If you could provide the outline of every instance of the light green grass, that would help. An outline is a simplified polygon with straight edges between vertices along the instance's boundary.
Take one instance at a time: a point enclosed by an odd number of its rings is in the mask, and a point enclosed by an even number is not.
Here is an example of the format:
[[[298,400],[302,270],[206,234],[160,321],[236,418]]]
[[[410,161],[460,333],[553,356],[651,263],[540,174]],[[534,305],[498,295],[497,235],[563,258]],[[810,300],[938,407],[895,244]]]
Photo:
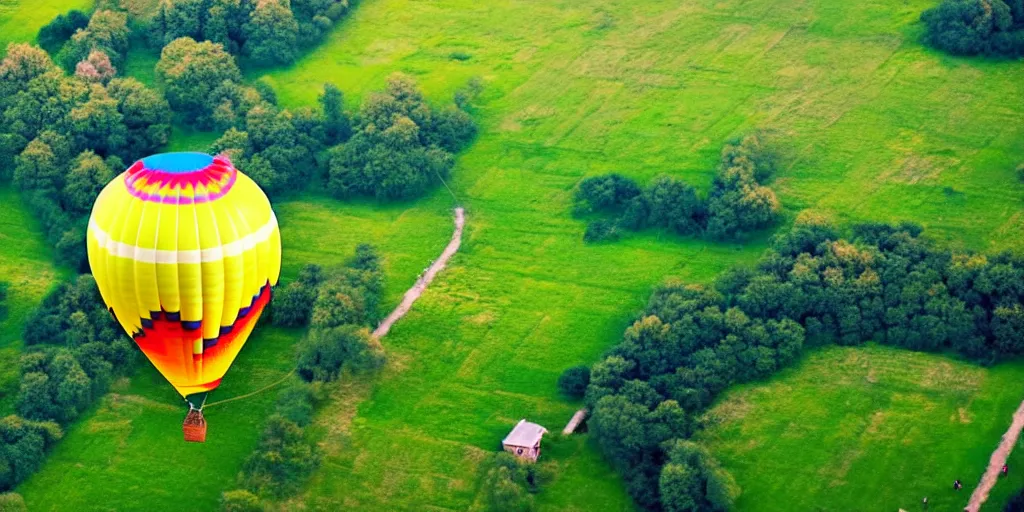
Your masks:
[[[1024,389],[1024,362],[1008,363],[987,370],[944,357],[877,346],[862,348],[829,348],[812,353],[796,367],[785,371],[768,382],[742,386],[727,393],[707,415],[714,425],[702,434],[702,440],[743,488],[736,511],[779,511],[806,510],[839,511],[920,510],[923,497],[928,496],[930,510],[959,510],[966,504],[1021,399]],[[1024,454],[1018,449],[1010,462],[1010,478],[1000,480],[985,510],[999,511],[1006,500],[1024,484]],[[951,488],[954,480],[959,478],[965,487],[958,493]]]
[[[467,209],[468,225],[461,252],[384,342],[391,361],[381,375],[360,387],[347,385],[321,412],[317,425],[326,433],[324,466],[292,505],[318,510],[465,510],[478,500],[478,463],[523,416],[558,431],[578,406],[557,395],[554,382],[565,367],[591,362],[621,338],[623,328],[642,307],[652,287],[669,275],[704,282],[737,262],[752,262],[764,248],[763,239],[741,248],[646,232],[613,244],[584,246],[581,223],[568,215],[572,187],[585,175],[617,171],[645,181],[665,171],[707,188],[724,139],[753,128],[774,128],[788,154],[775,186],[790,213],[811,206],[834,211],[839,220],[918,220],[938,239],[983,250],[1022,246],[1024,187],[1012,174],[1024,155],[1023,68],[1017,64],[951,59],[920,48],[914,20],[931,1],[850,3],[820,0],[785,3],[762,0],[687,3],[505,0],[499,2],[366,0],[316,49],[291,68],[269,74],[285,106],[313,104],[325,80],[337,82],[353,107],[395,70],[413,74],[433,101],[444,104],[470,76],[482,75],[487,85],[474,110],[482,135],[460,159],[450,184]],[[388,263],[388,306],[440,250],[450,233],[449,196],[442,188],[424,200],[386,208],[317,198],[279,206],[287,277],[304,262],[343,258],[362,239],[380,244]],[[129,487],[140,477],[126,468],[88,462],[89,474],[64,475],[92,449],[118,452],[121,458],[160,469],[159,491],[138,490],[145,496],[201,483],[192,501],[159,501],[164,510],[192,510],[213,503],[241,465],[244,450],[206,448],[223,466],[161,465],[144,438],[122,435],[97,439],[84,429],[71,432],[42,472],[21,488],[32,510],[130,509],[136,498],[111,496],[109,490]],[[558,444],[543,457],[561,470],[537,497],[541,510],[615,510],[632,508],[623,485],[589,443],[582,439]],[[247,418],[232,432],[239,446],[253,443],[258,429],[247,426],[269,409],[258,404],[235,413]],[[133,423],[169,422],[140,408],[125,420]],[[257,338],[238,360],[244,366],[262,347]],[[999,437],[978,436],[978,450],[989,450]],[[472,54],[467,62],[448,59],[455,50]]]
[[[44,1],[12,0],[0,0],[0,53],[4,53],[8,42],[35,42],[39,29],[48,23],[59,14],[75,9],[86,11],[90,10],[93,4],[93,0],[48,0]]]
[[[18,362],[21,351],[21,336],[28,316],[54,283],[69,276],[69,269],[57,267],[53,261],[53,251],[41,233],[39,224],[28,212],[19,194],[8,185],[0,185],[0,276],[0,280],[8,281],[7,315],[0,318],[0,415],[5,415],[13,410],[14,399],[17,392],[19,375]]]

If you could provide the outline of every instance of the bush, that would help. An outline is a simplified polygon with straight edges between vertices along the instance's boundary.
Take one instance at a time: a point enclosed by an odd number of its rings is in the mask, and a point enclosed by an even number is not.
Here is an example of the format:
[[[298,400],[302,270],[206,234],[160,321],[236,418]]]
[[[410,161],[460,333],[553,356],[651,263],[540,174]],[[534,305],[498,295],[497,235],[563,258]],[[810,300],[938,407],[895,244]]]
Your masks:
[[[312,386],[298,379],[289,381],[283,389],[279,392],[276,407],[276,411],[284,417],[302,427],[307,426],[312,420],[316,399],[315,393]]]
[[[543,472],[538,465],[522,462],[511,454],[506,452],[500,452],[493,455],[481,465],[481,470],[484,474],[482,488],[486,494],[485,498],[489,510],[499,512],[510,512],[531,511],[535,509],[533,494],[541,491],[541,486],[549,476]]]
[[[590,243],[604,241],[615,241],[619,239],[619,234],[617,224],[614,220],[606,219],[598,219],[588,223],[584,235],[584,241]]]
[[[580,215],[595,212],[618,212],[625,208],[628,202],[642,193],[640,187],[632,180],[621,175],[612,173],[604,175],[588,177],[581,181],[574,195],[574,214]]]
[[[586,388],[590,380],[590,368],[582,365],[568,368],[561,375],[558,380],[558,386],[562,393],[573,398],[582,398],[586,392]]]
[[[240,481],[245,488],[256,494],[280,497],[294,492],[308,475],[319,466],[320,456],[314,445],[305,439],[303,429],[295,423],[278,414],[274,414],[268,420],[266,427],[261,435],[257,449],[244,462]]]
[[[54,445],[63,435],[59,426],[52,422],[34,422],[13,415],[0,419],[0,489],[8,491],[37,471],[42,464],[46,451]],[[18,499],[10,496],[7,500],[17,503]]]
[[[220,498],[221,512],[263,512],[265,509],[259,497],[244,489],[237,489],[230,491],[226,491],[222,493]]]
[[[354,325],[342,325],[337,327],[312,329],[298,346],[298,374],[306,381],[331,381],[337,378],[343,367],[355,372],[371,371],[380,367],[386,362],[383,349],[378,341],[370,335],[368,329]]]

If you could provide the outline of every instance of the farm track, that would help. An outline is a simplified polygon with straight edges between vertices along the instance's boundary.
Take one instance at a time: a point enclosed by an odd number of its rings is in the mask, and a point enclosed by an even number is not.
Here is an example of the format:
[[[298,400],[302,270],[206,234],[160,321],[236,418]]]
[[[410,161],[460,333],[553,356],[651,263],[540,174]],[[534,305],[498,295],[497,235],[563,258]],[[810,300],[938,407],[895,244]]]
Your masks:
[[[983,475],[979,484],[972,494],[969,502],[964,511],[969,512],[978,512],[981,507],[987,499],[991,490],[999,478],[999,474],[1016,444],[1024,425],[1024,403],[1023,401],[1014,414],[1011,426],[1003,436],[1000,444],[991,457],[986,471]]]
[[[456,207],[455,212],[455,228],[451,239],[439,258],[432,263],[425,273],[418,278],[416,282],[405,294],[401,302],[378,326],[373,332],[373,336],[378,339],[387,334],[392,326],[408,312],[413,304],[422,294],[438,273],[444,269],[450,259],[459,250],[465,219],[463,207]]]

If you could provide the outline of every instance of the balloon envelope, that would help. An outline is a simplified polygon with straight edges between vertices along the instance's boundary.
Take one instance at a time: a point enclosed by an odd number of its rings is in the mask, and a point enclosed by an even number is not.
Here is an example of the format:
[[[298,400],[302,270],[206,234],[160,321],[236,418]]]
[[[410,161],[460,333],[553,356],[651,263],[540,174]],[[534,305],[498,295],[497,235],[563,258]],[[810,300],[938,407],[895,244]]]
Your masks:
[[[280,236],[277,221],[266,195],[251,179],[235,169],[227,157],[195,153],[163,153],[141,159],[105,186],[94,204],[88,227],[88,259],[102,298],[126,332],[133,337],[147,357],[182,396],[208,392],[218,386],[225,373],[241,349],[270,298],[271,287],[277,283],[281,264]]]

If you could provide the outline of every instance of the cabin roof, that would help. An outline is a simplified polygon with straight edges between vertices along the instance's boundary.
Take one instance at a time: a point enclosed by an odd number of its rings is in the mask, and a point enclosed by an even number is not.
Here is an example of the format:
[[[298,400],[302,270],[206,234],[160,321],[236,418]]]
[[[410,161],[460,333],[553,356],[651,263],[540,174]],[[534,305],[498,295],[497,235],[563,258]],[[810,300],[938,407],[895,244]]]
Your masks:
[[[545,428],[537,424],[528,422],[524,419],[521,419],[503,441],[503,444],[515,446],[531,447],[536,445],[540,440],[544,433],[548,432]]]

